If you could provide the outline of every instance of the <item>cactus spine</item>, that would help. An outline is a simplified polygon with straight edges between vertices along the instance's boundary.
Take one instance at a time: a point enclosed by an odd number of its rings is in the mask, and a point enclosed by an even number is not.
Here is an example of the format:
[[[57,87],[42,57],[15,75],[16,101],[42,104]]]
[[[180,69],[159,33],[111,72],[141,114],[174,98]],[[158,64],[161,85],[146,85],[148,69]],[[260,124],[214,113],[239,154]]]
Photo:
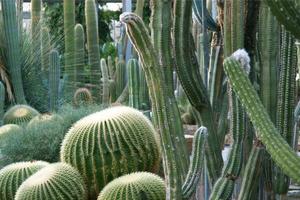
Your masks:
[[[15,99],[18,104],[25,104],[26,102],[23,87],[22,81],[21,66],[21,53],[19,45],[19,37],[20,35],[18,31],[18,25],[16,13],[16,4],[15,0],[1,0],[3,20],[4,27],[3,28],[5,36],[5,40],[7,43],[7,67],[11,78],[12,86],[14,91]]]
[[[85,80],[85,39],[85,35],[83,26],[80,24],[76,24],[75,29],[75,63],[74,65],[76,69],[76,79],[77,89],[80,85],[81,86],[88,80]]]
[[[108,68],[106,62],[106,60],[105,59],[101,59],[101,65],[102,77],[101,81],[102,79],[102,103],[104,106],[108,106],[109,104],[109,92],[110,88],[109,83],[109,77]]]
[[[154,129],[150,121],[141,113],[129,107],[112,107],[86,117],[76,122],[67,134],[63,142],[61,150],[61,160],[70,164],[79,170],[81,174],[84,178],[89,188],[89,199],[95,199],[106,184],[115,178],[128,173],[140,171],[156,172],[160,159],[157,134]],[[82,136],[86,142],[81,144]],[[98,170],[95,171],[94,166],[98,166]],[[85,152],[84,156],[81,152]]]
[[[15,198],[15,200],[29,200],[52,199],[57,199],[72,200],[76,199],[85,200],[87,199],[86,188],[83,180],[77,170],[70,166],[66,164],[62,163],[56,163],[47,166],[42,169],[30,177],[24,182],[22,184],[17,191]]]
[[[118,200],[129,199],[142,200],[146,199],[157,200],[165,200],[165,186],[163,180],[158,176],[154,174],[145,172],[137,172],[120,177],[114,180],[107,185],[101,192],[97,200]]]
[[[59,97],[60,79],[60,61],[59,54],[57,50],[52,50],[49,55],[49,62],[50,66],[49,71],[49,89],[50,105],[50,109],[51,111],[55,111],[58,110],[59,106]]]
[[[135,59],[130,59],[127,64],[128,79],[129,95],[129,106],[134,108],[138,109],[140,108],[139,97],[139,68],[138,61]]]
[[[38,111],[31,107],[26,105],[16,105],[7,110],[3,118],[4,124],[11,124],[24,125],[24,124],[29,122],[32,118],[40,114]]]
[[[90,83],[94,85],[95,86],[100,86],[101,73],[100,68],[100,57],[99,44],[98,21],[97,8],[94,0],[85,0],[85,16],[86,22],[87,40],[88,56],[88,60],[90,67]],[[92,90],[93,97],[97,97],[101,96],[101,91],[97,90],[93,91]]]
[[[299,169],[300,165],[300,159],[292,149],[289,145],[279,134],[262,104],[250,81],[241,67],[241,65],[235,58],[229,57],[224,62],[224,66],[225,72],[229,79],[230,83],[238,97],[245,109],[257,132],[259,138],[266,147],[266,149],[271,156],[274,161],[283,171],[287,175],[292,178],[295,182],[300,183],[300,173]]]
[[[0,126],[2,125],[3,121],[4,110],[5,102],[5,88],[2,82],[0,80]]]
[[[12,164],[7,166],[1,170],[0,171],[0,187],[1,191],[0,196],[1,200],[13,200],[19,186],[29,177],[48,165],[49,164],[47,162],[37,161],[34,162],[23,162]]]

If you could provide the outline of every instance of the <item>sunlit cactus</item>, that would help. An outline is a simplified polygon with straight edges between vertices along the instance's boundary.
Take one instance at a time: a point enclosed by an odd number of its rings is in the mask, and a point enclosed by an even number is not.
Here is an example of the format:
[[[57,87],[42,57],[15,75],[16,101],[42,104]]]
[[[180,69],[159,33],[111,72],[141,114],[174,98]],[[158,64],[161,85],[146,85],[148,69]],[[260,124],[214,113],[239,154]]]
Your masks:
[[[77,89],[74,95],[74,104],[77,106],[91,104],[93,103],[93,100],[92,95],[89,89],[85,88],[80,88],[78,89]]]
[[[27,123],[34,117],[40,114],[39,113],[39,112],[33,108],[29,106],[25,105],[16,105],[7,110],[3,118],[4,124],[15,124],[22,125]]]

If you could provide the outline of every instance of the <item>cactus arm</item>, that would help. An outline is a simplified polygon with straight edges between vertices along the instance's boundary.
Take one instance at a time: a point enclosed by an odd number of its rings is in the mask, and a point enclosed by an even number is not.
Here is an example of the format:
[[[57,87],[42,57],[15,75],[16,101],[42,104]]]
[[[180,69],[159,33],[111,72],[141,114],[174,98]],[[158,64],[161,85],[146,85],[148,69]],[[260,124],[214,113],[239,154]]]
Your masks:
[[[300,39],[300,33],[299,29],[300,23],[300,13],[299,11],[300,5],[299,1],[293,0],[265,0],[272,12],[276,17],[278,21],[284,25],[287,30],[294,34],[296,38]]]
[[[16,15],[16,9],[15,0],[1,0],[2,11],[3,19],[3,24],[4,24],[3,28],[5,36],[7,47],[7,67],[10,75],[16,101],[16,103],[21,104],[26,104],[25,96],[23,88],[22,80],[21,67],[21,53],[19,45],[19,37],[17,20]]]
[[[257,132],[259,138],[266,147],[267,151],[275,162],[283,171],[286,174],[298,183],[300,183],[300,159],[294,151],[291,148],[288,144],[279,134],[262,104],[257,94],[250,81],[241,67],[241,64],[231,56],[224,61],[224,67],[225,71],[234,90],[245,109]]]
[[[234,190],[234,181],[230,179],[222,177],[223,178],[218,179],[216,183],[215,184],[210,197],[209,200],[227,200],[231,199],[233,188]]]
[[[59,54],[57,50],[52,50],[49,54],[49,88],[50,106],[50,110],[53,111],[57,111],[59,107],[59,99],[60,71],[60,61]]]
[[[107,66],[106,61],[105,59],[101,59],[101,63],[102,79],[102,101],[103,105],[107,106],[109,103],[109,79],[108,70]]]
[[[189,199],[193,194],[198,186],[199,181],[201,176],[201,173],[203,169],[204,161],[204,151],[207,138],[207,129],[204,127],[200,127],[196,132],[194,135],[193,143],[193,147],[191,156],[191,160],[188,173],[184,183],[182,187],[182,194],[184,199]]]
[[[135,59],[130,59],[127,64],[128,79],[129,93],[129,106],[138,109],[140,108],[139,97],[139,68],[138,61]]]
[[[85,69],[84,71],[85,65],[85,35],[83,26],[80,24],[76,24],[75,29],[75,56],[74,65],[76,69],[76,74],[75,81],[77,85],[77,89],[79,84],[80,87],[81,86],[85,83]]]
[[[167,199],[176,200],[182,199],[181,186],[181,176],[177,167],[178,159],[175,154],[174,147],[171,137],[170,125],[170,118],[173,117],[168,114],[169,103],[167,100],[160,66],[158,62],[157,55],[151,41],[150,36],[144,23],[143,23],[141,18],[134,14],[130,13],[125,13],[120,16],[120,21],[126,24],[126,31],[140,57],[149,89],[149,94],[152,101],[152,108],[154,116],[154,123],[161,136],[161,143],[163,154],[164,167],[166,182],[167,183],[166,187]]]

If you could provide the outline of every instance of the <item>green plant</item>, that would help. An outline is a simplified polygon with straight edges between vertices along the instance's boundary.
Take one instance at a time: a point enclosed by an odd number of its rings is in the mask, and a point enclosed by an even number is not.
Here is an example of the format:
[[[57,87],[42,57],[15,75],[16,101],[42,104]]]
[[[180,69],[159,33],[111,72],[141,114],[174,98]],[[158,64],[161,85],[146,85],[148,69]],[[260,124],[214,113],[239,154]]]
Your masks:
[[[129,199],[142,200],[146,199],[157,200],[164,200],[166,195],[165,192],[165,188],[164,181],[158,176],[154,174],[145,172],[137,172],[126,175],[122,176],[112,181],[107,185],[104,188],[99,195],[98,200],[122,200]]]
[[[2,125],[3,121],[4,110],[5,102],[5,88],[2,82],[0,80],[0,126]]]
[[[0,170],[0,185],[1,191],[0,196],[1,200],[14,200],[15,195],[20,185],[29,177],[48,165],[48,163],[47,162],[39,161],[34,161],[30,162],[23,162],[11,164]]]
[[[29,106],[25,105],[16,105],[8,109],[4,115],[3,120],[4,124],[14,124],[23,125],[27,123],[34,117],[40,114],[39,113],[39,112],[33,108]]]
[[[124,89],[126,86],[126,65],[124,60],[119,60],[116,64],[115,76],[114,79],[116,86],[116,96],[119,97],[122,93]]]
[[[86,187],[82,178],[76,169],[66,164],[62,163],[56,163],[47,166],[42,169],[24,181],[17,191],[15,198],[15,200],[28,200],[51,199],[56,199],[73,200],[75,199],[86,200]]]
[[[139,102],[139,68],[138,61],[135,59],[130,59],[127,64],[128,83],[129,91],[129,106],[134,108],[139,109],[141,106]]]
[[[49,82],[49,76],[50,62],[50,58],[49,58],[51,50],[52,50],[51,40],[50,38],[49,29],[45,27],[43,27],[41,31],[41,73],[42,71],[44,81]]]
[[[106,62],[106,61],[103,57],[101,60],[101,66],[102,76],[101,80],[102,92],[102,103],[104,106],[108,106],[109,104],[110,97],[109,96],[109,92],[110,88],[109,83],[109,77],[108,68]]]
[[[74,95],[74,102],[75,106],[89,105],[93,103],[93,100],[91,92],[86,88],[81,88],[77,89]]]
[[[101,190],[107,183],[115,178],[128,173],[139,171],[147,171],[154,172],[157,170],[160,159],[157,134],[148,119],[141,113],[131,108],[125,107],[113,107],[88,116],[76,122],[67,134],[62,144],[61,153],[61,160],[70,164],[79,170],[87,183],[89,190],[89,198],[93,199],[96,198]],[[77,143],[84,137],[85,143]],[[96,165],[99,170],[93,175]],[[90,165],[92,161],[95,165]],[[84,150],[85,154],[81,154]]]
[[[49,102],[50,106],[49,106],[51,111],[57,111],[59,108],[60,104],[60,96],[59,92],[60,84],[60,61],[59,54],[57,50],[52,50],[49,54]]]
[[[85,65],[85,35],[83,27],[81,24],[76,24],[75,29],[75,51],[74,56],[75,62],[74,64],[76,68],[76,80],[77,88],[83,85],[86,81],[86,75],[84,71]]]

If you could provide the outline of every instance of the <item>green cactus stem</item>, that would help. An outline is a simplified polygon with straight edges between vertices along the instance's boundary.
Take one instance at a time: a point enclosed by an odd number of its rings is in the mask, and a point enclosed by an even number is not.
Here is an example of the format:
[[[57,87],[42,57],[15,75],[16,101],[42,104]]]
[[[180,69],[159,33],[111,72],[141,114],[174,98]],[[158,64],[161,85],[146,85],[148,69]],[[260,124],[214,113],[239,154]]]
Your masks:
[[[140,68],[139,71],[139,101],[141,106],[140,109],[145,110],[150,110],[150,104],[148,88],[147,83],[145,77],[145,73],[140,62],[139,67]]]
[[[91,93],[89,89],[85,88],[79,88],[79,90],[78,88],[74,94],[74,102],[75,106],[89,105],[93,103],[93,98]]]
[[[108,106],[109,104],[109,99],[110,101],[109,94],[110,87],[109,84],[109,76],[108,69],[105,58],[101,59],[101,65],[102,77],[101,81],[102,79],[101,87],[102,85],[102,103],[104,106]]]
[[[15,195],[17,191],[17,190],[24,181],[32,175],[48,165],[48,163],[47,162],[39,161],[34,161],[32,162],[25,162],[15,163],[7,166],[0,170],[0,199],[3,200],[14,200]]]
[[[138,61],[135,59],[130,59],[127,64],[128,79],[129,95],[129,106],[134,108],[138,109],[140,108],[139,97],[139,68]]]
[[[3,19],[3,24],[4,24],[3,28],[5,36],[5,40],[7,45],[6,53],[7,61],[7,68],[9,72],[11,80],[12,86],[14,92],[16,103],[21,104],[26,104],[22,81],[21,64],[21,52],[19,40],[18,23],[17,21],[15,0],[1,0],[2,11]]]
[[[107,61],[108,68],[109,72],[109,76],[111,80],[114,76],[115,70],[115,66],[111,56],[108,56]]]
[[[109,183],[101,192],[97,200],[123,200],[127,199],[142,200],[148,199],[155,200],[165,200],[165,188],[164,181],[158,176],[154,174],[145,172],[138,172],[130,174],[118,178]]]
[[[50,110],[53,111],[57,111],[59,107],[59,101],[60,97],[59,93],[60,83],[60,61],[59,54],[57,50],[52,50],[49,55],[49,68],[49,88],[50,106]]]
[[[56,163],[47,166],[42,169],[24,181],[17,191],[15,196],[15,200],[30,200],[53,199],[57,199],[72,200],[76,199],[85,200],[87,199],[87,195],[86,188],[84,181],[77,170],[67,164],[63,163]]]
[[[15,105],[5,112],[3,119],[4,124],[13,124],[22,125],[27,123],[34,117],[40,114],[38,111],[31,107],[26,105]]]
[[[0,80],[0,126],[2,125],[3,121],[4,110],[5,102],[5,88],[2,82]]]
[[[80,24],[76,24],[75,29],[75,53],[74,57],[75,61],[74,65],[76,69],[76,75],[75,79],[76,79],[77,88],[83,85],[87,80],[86,81],[85,66],[85,35],[83,26]]]
[[[259,138],[266,147],[266,149],[275,163],[281,168],[284,173],[293,179],[296,183],[300,183],[300,159],[285,140],[280,135],[278,131],[275,127],[266,111],[261,102],[258,95],[252,85],[250,81],[247,77],[239,62],[234,57],[228,57],[224,62],[224,68],[229,80],[232,87],[245,109],[255,128]],[[241,61],[250,59],[245,56],[245,55],[241,54]]]
[[[124,60],[119,60],[116,65],[115,79],[114,80],[116,84],[116,95],[119,97],[122,93],[126,85],[126,65]]]
[[[158,135],[151,123],[143,114],[136,110],[128,107],[124,107],[116,106],[90,115],[76,122],[67,134],[63,142],[61,150],[61,160],[69,164],[78,169],[81,174],[84,178],[88,186],[89,199],[95,199],[106,184],[118,177],[125,174],[140,171],[156,172],[160,161],[160,150],[158,144]],[[95,171],[95,166],[100,169]],[[80,142],[83,138],[84,143]]]
[[[50,60],[49,58],[51,49],[52,49],[50,36],[49,31],[49,29],[45,27],[43,27],[41,33],[41,60],[43,79],[47,81],[48,83],[49,79],[49,74],[50,64]]]

